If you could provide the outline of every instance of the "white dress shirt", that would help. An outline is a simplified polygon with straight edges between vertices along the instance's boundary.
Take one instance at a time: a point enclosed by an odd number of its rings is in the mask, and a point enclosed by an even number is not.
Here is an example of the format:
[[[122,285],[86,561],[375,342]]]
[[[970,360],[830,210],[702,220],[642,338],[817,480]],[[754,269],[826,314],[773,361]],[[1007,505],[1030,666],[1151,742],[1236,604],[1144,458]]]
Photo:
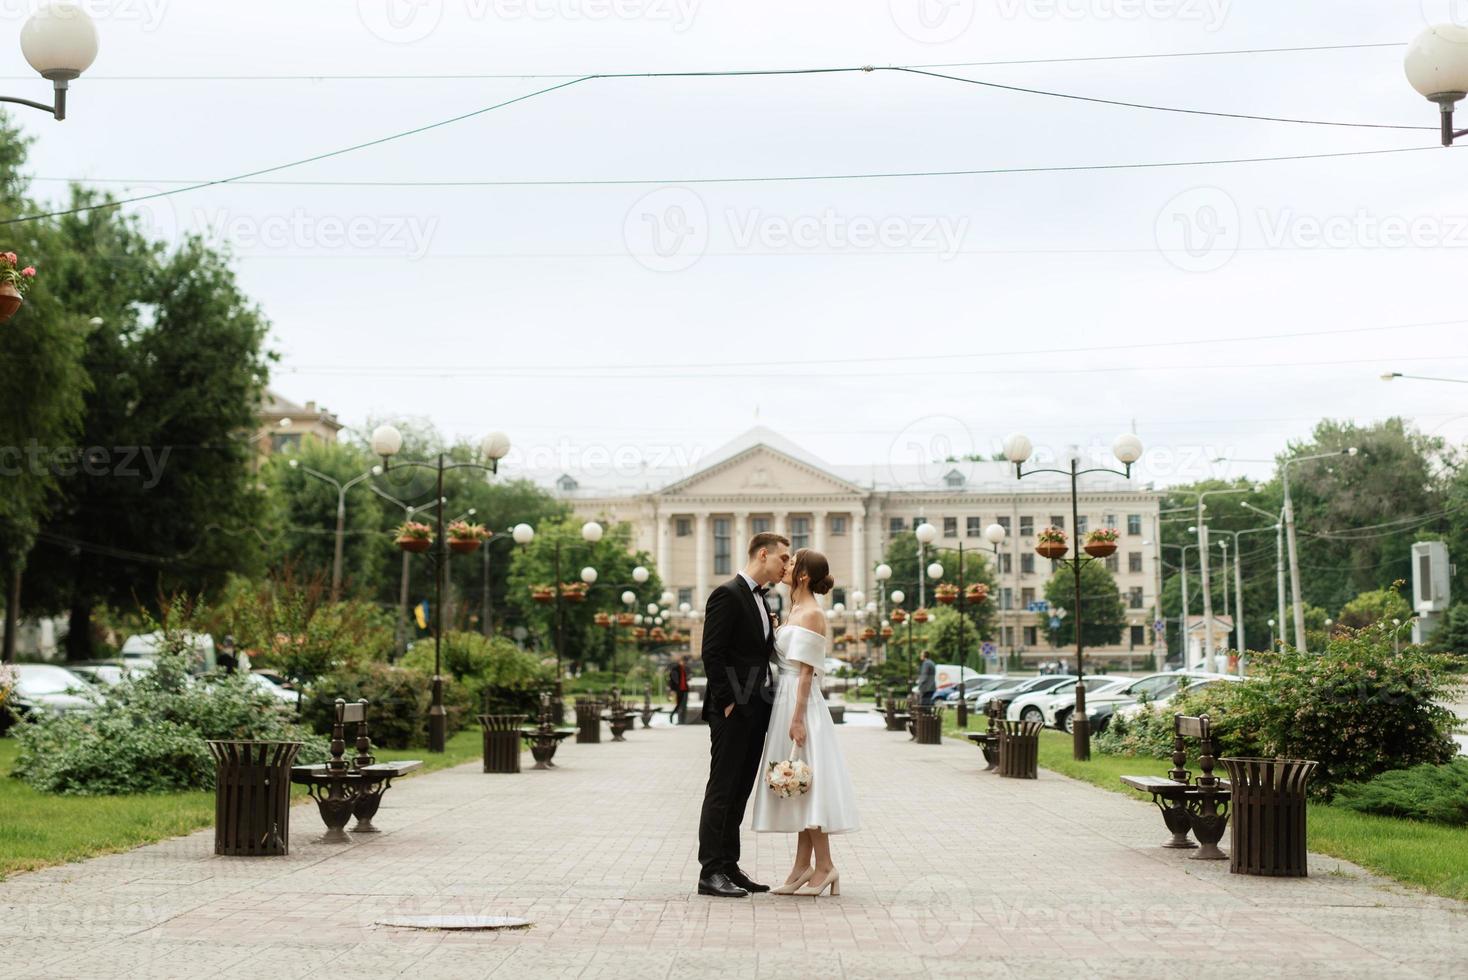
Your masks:
[[[771,626],[768,608],[761,597],[756,593],[755,597],[761,608],[762,614],[761,618],[763,629],[763,635],[767,640],[770,636]],[[761,587],[749,576],[741,570],[738,574],[750,588],[753,592]]]

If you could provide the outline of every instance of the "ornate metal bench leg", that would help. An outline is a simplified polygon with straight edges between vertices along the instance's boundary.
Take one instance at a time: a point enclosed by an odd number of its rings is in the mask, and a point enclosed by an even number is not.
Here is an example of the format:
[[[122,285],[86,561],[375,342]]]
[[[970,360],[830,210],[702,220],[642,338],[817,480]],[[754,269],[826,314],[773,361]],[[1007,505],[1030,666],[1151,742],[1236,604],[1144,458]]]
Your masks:
[[[1188,815],[1193,833],[1201,845],[1199,853],[1190,858],[1194,860],[1223,860],[1228,857],[1217,846],[1225,830],[1228,820],[1228,804],[1226,800],[1204,796],[1188,804]]]
[[[354,801],[347,793],[344,785],[340,782],[332,782],[326,796],[321,795],[318,787],[312,786],[312,795],[316,800],[320,814],[327,829],[323,836],[319,839],[321,843],[345,843],[351,841],[344,829],[347,823],[352,817]]]
[[[1181,801],[1169,801],[1154,794],[1153,801],[1161,812],[1167,829],[1173,834],[1172,838],[1161,846],[1169,848],[1192,849],[1198,846],[1188,837],[1192,824],[1188,811]]]
[[[380,831],[372,824],[372,820],[379,808],[382,796],[386,791],[389,784],[385,781],[379,787],[362,791],[353,802],[352,812],[357,821],[351,829],[351,833],[379,833]]]

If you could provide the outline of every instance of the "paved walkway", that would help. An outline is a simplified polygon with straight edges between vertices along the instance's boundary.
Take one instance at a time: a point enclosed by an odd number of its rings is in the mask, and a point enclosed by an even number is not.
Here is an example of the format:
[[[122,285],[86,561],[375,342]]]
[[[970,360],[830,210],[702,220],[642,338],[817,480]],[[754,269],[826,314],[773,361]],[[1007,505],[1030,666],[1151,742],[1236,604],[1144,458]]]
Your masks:
[[[320,828],[313,808],[295,809],[291,855],[272,859],[215,858],[211,832],[0,882],[0,958],[10,975],[55,977],[570,978],[790,977],[797,978],[1187,976],[1468,977],[1468,906],[1399,889],[1334,859],[1314,857],[1309,880],[1267,880],[1228,875],[1226,862],[1198,862],[1157,846],[1165,835],[1159,816],[1147,805],[1045,772],[1034,782],[981,775],[977,749],[955,742],[925,748],[875,726],[843,729],[866,829],[836,842],[842,897],[721,900],[695,896],[695,835],[707,742],[705,728],[638,730],[626,744],[565,745],[559,771],[494,776],[472,766],[403,781],[388,794],[377,822],[387,832],[342,847],[312,843]],[[425,933],[375,926],[386,914],[521,914],[536,924],[517,932]],[[793,846],[788,838],[746,836],[746,867],[767,882],[783,875]]]

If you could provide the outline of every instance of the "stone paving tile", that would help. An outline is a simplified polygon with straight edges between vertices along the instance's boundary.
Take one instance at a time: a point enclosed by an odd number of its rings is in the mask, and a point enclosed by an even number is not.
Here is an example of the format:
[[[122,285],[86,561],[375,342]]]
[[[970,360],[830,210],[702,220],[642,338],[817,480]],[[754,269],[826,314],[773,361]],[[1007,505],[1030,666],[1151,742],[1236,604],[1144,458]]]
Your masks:
[[[387,832],[325,846],[312,808],[294,809],[291,854],[269,860],[214,857],[212,831],[0,882],[0,957],[15,975],[58,977],[219,977],[678,978],[703,976],[832,978],[955,977],[1133,977],[1168,970],[1204,978],[1256,973],[1320,977],[1468,977],[1468,907],[1392,885],[1346,863],[1312,855],[1312,878],[1278,881],[1229,875],[1226,862],[1200,862],[1158,846],[1166,835],[1152,807],[1047,772],[1030,782],[982,774],[977,751],[957,741],[923,747],[876,727],[851,725],[841,733],[862,808],[864,830],[834,841],[843,887],[842,897],[715,900],[694,895],[697,818],[707,755],[706,728],[638,730],[625,744],[565,745],[559,771],[486,776],[474,765],[400,782],[387,796],[376,823]],[[534,921],[528,930],[470,933],[422,932],[378,926],[383,917],[408,913],[514,915]],[[781,879],[793,852],[793,838],[745,835],[745,867],[766,882]]]

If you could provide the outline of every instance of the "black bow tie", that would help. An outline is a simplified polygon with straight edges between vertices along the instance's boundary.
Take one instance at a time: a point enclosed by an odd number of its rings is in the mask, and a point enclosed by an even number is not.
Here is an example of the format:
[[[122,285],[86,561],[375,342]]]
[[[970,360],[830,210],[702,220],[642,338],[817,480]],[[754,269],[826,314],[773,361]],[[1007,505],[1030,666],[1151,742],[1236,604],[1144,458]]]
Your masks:
[[[755,595],[761,598],[765,597],[769,591],[769,587],[764,587],[756,586],[751,589]]]

